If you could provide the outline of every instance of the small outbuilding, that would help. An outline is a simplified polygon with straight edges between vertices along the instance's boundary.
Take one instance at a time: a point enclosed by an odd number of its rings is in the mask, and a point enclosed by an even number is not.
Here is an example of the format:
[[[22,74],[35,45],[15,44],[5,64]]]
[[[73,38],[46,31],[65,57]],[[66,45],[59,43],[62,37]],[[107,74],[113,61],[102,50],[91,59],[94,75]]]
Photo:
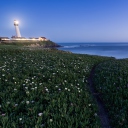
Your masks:
[[[44,37],[39,37],[39,40],[42,41],[46,41],[48,40]]]
[[[6,41],[11,40],[7,37],[0,37],[0,41]]]

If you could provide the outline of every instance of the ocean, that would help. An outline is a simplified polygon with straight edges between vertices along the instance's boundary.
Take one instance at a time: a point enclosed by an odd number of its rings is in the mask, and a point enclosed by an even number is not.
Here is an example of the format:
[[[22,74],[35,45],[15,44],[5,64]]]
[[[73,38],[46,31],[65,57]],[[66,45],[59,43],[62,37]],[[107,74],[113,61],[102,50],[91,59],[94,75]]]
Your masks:
[[[101,56],[116,57],[114,58],[119,59],[128,58],[128,43],[57,43],[63,47],[57,48],[60,50],[69,51],[73,53],[82,54],[97,55]]]

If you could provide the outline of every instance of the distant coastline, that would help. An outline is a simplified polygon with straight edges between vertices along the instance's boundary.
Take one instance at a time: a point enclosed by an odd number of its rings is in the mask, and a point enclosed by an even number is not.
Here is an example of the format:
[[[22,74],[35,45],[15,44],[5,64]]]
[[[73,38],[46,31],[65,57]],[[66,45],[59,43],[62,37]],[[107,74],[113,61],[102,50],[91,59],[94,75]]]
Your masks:
[[[102,42],[104,43],[101,42],[97,43],[79,43],[81,42],[75,43],[77,42],[73,43],[69,43],[65,42],[67,43],[57,43],[63,47],[59,47],[58,49],[60,50],[69,51],[76,54],[83,54],[96,55],[103,56],[114,57],[118,59],[128,58],[128,43],[124,42],[126,43],[123,42],[119,43],[120,42],[115,43],[117,42],[112,43],[114,42],[110,43],[111,42],[106,43]]]

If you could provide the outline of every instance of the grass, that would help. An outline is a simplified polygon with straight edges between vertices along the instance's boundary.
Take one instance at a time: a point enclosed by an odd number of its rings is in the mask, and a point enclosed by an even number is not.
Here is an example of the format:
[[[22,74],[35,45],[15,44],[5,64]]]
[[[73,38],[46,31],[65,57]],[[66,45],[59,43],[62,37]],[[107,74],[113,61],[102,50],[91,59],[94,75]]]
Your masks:
[[[59,128],[72,127],[76,128],[93,127],[100,127],[100,123],[99,119],[97,115],[97,106],[93,100],[88,88],[87,84],[87,79],[91,69],[93,65],[111,58],[103,57],[71,54],[64,52],[56,50],[29,50],[7,48],[2,48],[0,51],[0,91],[0,126],[10,128],[8,127],[14,128],[21,127],[32,128],[36,127],[38,128],[43,126],[49,128],[54,127]]]
[[[117,128],[124,127],[122,128],[127,128],[128,126],[128,105],[128,59],[123,59],[121,60],[113,60],[102,63],[99,65],[97,67],[95,71],[94,81],[97,91],[102,95],[101,97],[105,104],[106,108],[108,111],[112,126]]]
[[[32,46],[35,47],[40,47],[38,46],[43,47],[53,47],[60,46],[55,43],[49,40],[47,41],[22,41],[18,40],[20,41],[7,41],[9,42],[5,41],[1,43],[0,42],[0,47],[3,46],[1,47],[6,46],[14,46],[12,47],[21,46],[19,47],[23,46],[28,47]]]
[[[127,128],[128,126],[127,120],[128,106],[128,69],[127,62],[128,64],[128,59],[118,60],[109,57],[93,56],[89,55],[73,54],[61,51],[54,49],[33,49],[29,48],[27,49],[22,47],[12,46],[0,45],[0,128],[18,128],[42,128],[40,127],[49,128],[83,128],[87,127],[92,128],[100,128],[101,126],[99,117],[97,115],[97,105],[93,99],[88,87],[88,78],[90,74],[91,69],[96,66],[95,72],[93,80],[97,91],[100,95],[105,104],[105,107],[108,111],[111,122],[112,127],[120,128],[121,127]]]

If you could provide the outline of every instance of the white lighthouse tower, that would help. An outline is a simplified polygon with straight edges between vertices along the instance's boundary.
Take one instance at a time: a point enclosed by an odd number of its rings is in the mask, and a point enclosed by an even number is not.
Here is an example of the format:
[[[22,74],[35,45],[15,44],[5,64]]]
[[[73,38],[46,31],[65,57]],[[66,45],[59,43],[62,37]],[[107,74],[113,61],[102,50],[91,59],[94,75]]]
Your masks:
[[[21,37],[20,31],[19,28],[19,22],[16,20],[14,20],[14,24],[16,32],[16,37]]]

